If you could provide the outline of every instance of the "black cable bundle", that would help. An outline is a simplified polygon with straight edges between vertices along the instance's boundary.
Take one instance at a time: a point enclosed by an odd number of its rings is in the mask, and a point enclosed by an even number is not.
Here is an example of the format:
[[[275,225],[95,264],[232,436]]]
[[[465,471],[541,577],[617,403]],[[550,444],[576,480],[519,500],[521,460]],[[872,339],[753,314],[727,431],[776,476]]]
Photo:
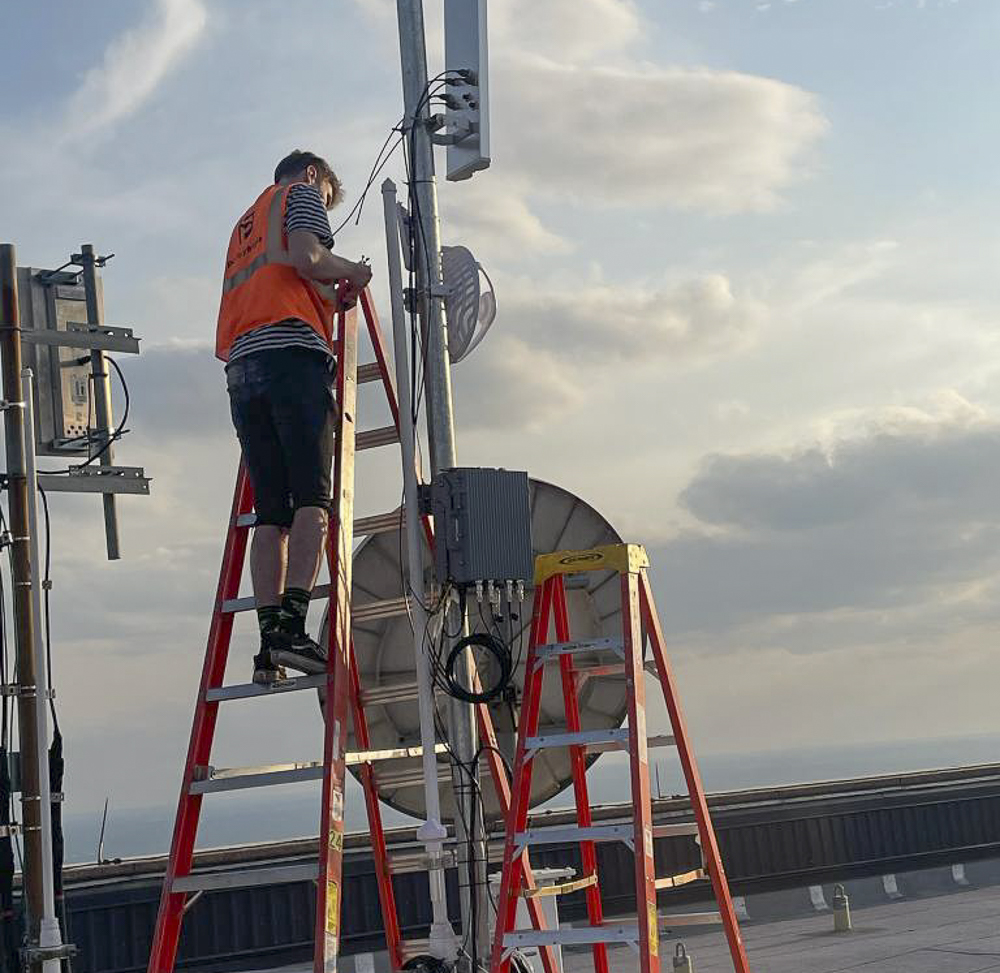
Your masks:
[[[53,739],[49,751],[49,772],[51,800],[51,825],[55,904],[57,915],[60,919],[64,941],[70,941],[63,884],[64,838],[62,823],[62,801],[61,797],[64,775],[63,740],[57,724],[53,731]],[[63,973],[71,973],[71,961],[67,958],[61,962]]]
[[[21,966],[19,958],[19,949],[22,937],[21,915],[15,908],[13,891],[14,861],[13,840],[8,832],[0,838],[0,972],[5,973],[19,973]],[[9,828],[11,821],[11,786],[7,748],[0,746],[0,827]]]

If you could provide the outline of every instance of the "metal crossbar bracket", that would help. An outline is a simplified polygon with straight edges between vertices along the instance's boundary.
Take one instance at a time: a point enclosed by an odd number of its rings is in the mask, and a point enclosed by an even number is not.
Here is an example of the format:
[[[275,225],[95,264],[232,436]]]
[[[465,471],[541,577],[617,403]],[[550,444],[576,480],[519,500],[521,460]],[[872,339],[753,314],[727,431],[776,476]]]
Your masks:
[[[70,468],[68,474],[37,474],[38,485],[48,492],[76,492],[114,494],[128,494],[149,495],[150,479],[146,477],[142,467],[95,466],[90,466]]]
[[[21,333],[22,340],[32,344],[138,354],[140,350],[139,339],[134,337],[131,328],[105,326],[74,322],[68,322],[65,330],[48,328],[24,328]]]

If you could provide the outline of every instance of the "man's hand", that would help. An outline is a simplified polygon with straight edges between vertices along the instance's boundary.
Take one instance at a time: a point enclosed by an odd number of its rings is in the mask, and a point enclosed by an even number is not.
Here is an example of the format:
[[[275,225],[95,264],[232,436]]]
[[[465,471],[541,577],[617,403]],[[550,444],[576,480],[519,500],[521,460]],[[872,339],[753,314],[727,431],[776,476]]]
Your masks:
[[[370,266],[363,260],[351,265],[347,274],[338,287],[337,292],[340,308],[347,309],[354,307],[360,294],[371,280],[372,274]]]
[[[372,277],[372,272],[369,264],[362,260],[352,265],[352,269],[347,276],[351,289],[359,293],[367,286]]]

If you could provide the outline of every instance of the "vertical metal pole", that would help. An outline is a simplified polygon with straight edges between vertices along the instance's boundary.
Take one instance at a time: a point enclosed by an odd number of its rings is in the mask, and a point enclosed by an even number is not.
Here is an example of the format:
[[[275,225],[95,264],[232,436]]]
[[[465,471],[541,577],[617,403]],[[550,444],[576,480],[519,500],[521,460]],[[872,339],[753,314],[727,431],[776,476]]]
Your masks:
[[[91,350],[91,363],[98,451],[103,450],[97,465],[109,467],[114,465],[113,446],[109,441],[113,431],[111,423],[111,390],[107,364],[103,350]],[[83,244],[80,253],[85,291],[88,324],[97,325],[102,323],[101,303],[98,298],[96,267],[96,257],[93,245]],[[106,532],[107,556],[109,560],[120,559],[120,553],[115,494],[105,492],[103,499]]]
[[[457,954],[457,944],[448,916],[442,842],[448,837],[441,818],[437,765],[433,691],[427,641],[427,614],[423,602],[424,596],[421,520],[419,510],[416,456],[416,431],[413,414],[398,232],[396,186],[389,178],[382,183],[394,345],[395,368],[400,425],[405,522],[409,586],[416,594],[411,603],[418,696],[426,811],[426,821],[417,831],[418,838],[423,842],[429,859],[429,877],[432,912],[429,951],[436,958],[454,961]]]
[[[18,702],[19,737],[22,760],[22,814],[25,855],[23,882],[30,940],[38,943],[41,921],[45,915],[44,877],[46,868],[42,852],[41,809],[39,752],[44,751],[46,742],[37,739],[37,708],[45,702],[38,699],[35,665],[35,631],[32,601],[28,495],[25,448],[25,403],[22,399],[20,329],[16,272],[16,252],[13,245],[3,243],[0,247],[0,355],[2,362],[5,435],[10,523],[12,546],[13,603],[16,645],[16,680],[19,687]],[[43,970],[42,964],[36,961],[30,965],[35,972]],[[51,860],[47,869],[51,875]]]
[[[34,663],[36,687],[36,760],[38,765],[41,850],[42,913],[40,918],[39,945],[44,948],[58,947],[63,944],[55,908],[55,884],[53,866],[53,846],[48,744],[49,739],[48,698],[50,692],[48,667],[42,631],[41,587],[36,462],[34,435],[34,406],[31,368],[23,368],[21,372],[25,437],[25,469],[28,487],[27,491],[31,580],[30,590],[34,633]],[[61,966],[59,959],[43,960],[43,973],[59,973]]]
[[[447,355],[447,324],[444,312],[440,254],[440,240],[432,141],[427,123],[430,113],[422,0],[397,0],[397,9],[405,116],[404,124],[411,135],[405,148],[409,156],[411,188],[410,215],[416,242],[417,298],[426,344],[425,368],[428,433],[432,474],[457,465],[449,363]],[[464,940],[477,945],[472,969],[488,957],[488,890],[486,882],[486,848],[480,821],[481,801],[469,775],[476,761],[478,738],[473,705],[452,698],[449,707],[449,738],[455,757],[464,767],[452,767],[452,782],[457,810],[456,821],[457,857],[460,877],[469,876],[469,857],[475,864],[475,878],[461,895]],[[471,659],[467,652],[459,676],[471,686]]]

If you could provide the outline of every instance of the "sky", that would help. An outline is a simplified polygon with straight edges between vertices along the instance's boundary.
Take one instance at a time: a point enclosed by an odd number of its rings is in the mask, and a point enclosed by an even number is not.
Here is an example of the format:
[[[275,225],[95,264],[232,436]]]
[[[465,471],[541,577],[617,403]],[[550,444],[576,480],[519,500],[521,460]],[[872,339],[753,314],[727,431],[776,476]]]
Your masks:
[[[495,0],[490,4],[492,167],[468,182],[440,185],[443,242],[470,246],[497,285],[499,316],[485,342],[453,371],[459,461],[525,470],[579,494],[650,554],[655,590],[696,747],[710,755],[995,733],[1000,602],[1000,395],[997,76],[1000,5],[981,0]],[[219,363],[211,357],[223,254],[233,222],[269,181],[275,162],[294,146],[329,157],[353,206],[377,150],[402,112],[393,3],[388,0],[107,0],[100,4],[14,2],[0,13],[0,82],[13,94],[0,109],[0,237],[16,244],[20,265],[56,267],[83,241],[117,255],[104,272],[107,323],[133,328],[143,340],[139,359],[121,359],[132,393],[131,433],[118,449],[119,463],[146,466],[153,495],[120,500],[123,561],[104,561],[100,509],[93,497],[52,497],[54,670],[68,759],[68,811],[170,805],[176,797],[238,458]],[[318,758],[318,714],[277,700],[273,714],[245,707],[220,723],[218,765]],[[376,302],[388,319],[380,197],[371,194],[359,225],[338,233],[337,252],[373,258]],[[359,513],[378,513],[399,501],[393,456],[360,465]],[[231,679],[249,675],[253,620],[238,620]],[[439,0],[426,0],[431,69],[443,67]],[[398,156],[385,171],[402,185]]]

